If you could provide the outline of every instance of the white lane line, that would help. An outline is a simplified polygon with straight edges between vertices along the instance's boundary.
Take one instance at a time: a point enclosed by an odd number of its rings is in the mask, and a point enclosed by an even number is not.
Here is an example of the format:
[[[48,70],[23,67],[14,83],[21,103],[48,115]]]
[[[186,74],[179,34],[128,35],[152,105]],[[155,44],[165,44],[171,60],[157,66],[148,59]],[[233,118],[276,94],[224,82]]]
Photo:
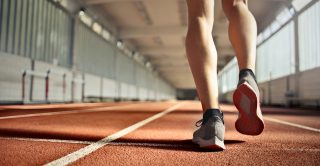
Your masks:
[[[14,140],[23,141],[38,142],[42,142],[57,143],[61,143],[76,144],[80,144],[89,145],[96,142],[97,141],[88,141],[72,140],[54,139],[46,139],[38,138],[34,138],[10,137],[0,137],[0,140]],[[111,145],[126,146],[138,146],[157,147],[190,147],[192,146],[184,145],[180,145],[164,143],[148,143],[130,142],[112,142],[108,143]],[[192,147],[194,147],[193,145]]]
[[[110,142],[107,144],[114,146],[129,146],[146,147],[150,147],[171,148],[173,149],[178,148],[186,148],[193,149],[197,150],[199,148],[195,145],[191,144],[179,144],[161,143],[157,143],[139,142],[135,142],[132,140],[133,142]],[[92,141],[88,141],[70,140],[50,139],[27,138],[11,137],[0,137],[0,140],[14,140],[23,141],[42,142],[57,143],[78,144],[89,145],[96,142]],[[308,148],[286,148],[280,147],[282,148],[275,148],[271,147],[263,148],[245,147],[241,147],[242,150],[253,150],[278,151],[282,151],[303,152],[320,152],[320,149]],[[233,149],[237,150],[241,149],[239,147],[235,147],[227,145],[227,149],[229,150],[233,150]]]
[[[40,142],[59,143],[76,144],[80,144],[89,145],[96,142],[97,141],[90,141],[72,140],[55,139],[51,139],[33,138],[29,138],[23,137],[25,138],[19,137],[0,137],[0,140],[14,140],[21,141]],[[109,145],[124,146],[136,146],[155,147],[195,147],[193,146],[187,145],[181,144],[181,145],[165,143],[152,143],[134,142],[134,139],[133,142],[110,142]]]
[[[80,149],[61,158],[53,161],[45,165],[48,166],[56,166],[67,165],[97,150],[102,147],[119,138],[143,126],[150,122],[159,118],[175,110],[184,104],[185,103],[178,103],[161,112],[146,119],[126,128],[118,132],[104,138],[81,149]]]
[[[281,147],[279,148],[269,147],[263,148],[259,147],[261,148],[247,147],[227,147],[228,150],[232,149],[239,150],[247,150],[264,151],[283,151],[300,152],[320,152],[320,149],[316,149],[304,148],[285,148]]]
[[[62,111],[53,112],[39,113],[30,114],[18,115],[10,116],[0,117],[0,120],[7,119],[14,119],[19,118],[34,117],[43,116],[60,115],[71,114],[82,113],[99,112],[101,112],[113,110],[117,110],[129,107],[129,108],[138,104],[129,104],[129,105],[111,106],[107,107],[91,108],[80,110]]]
[[[281,120],[268,117],[264,117],[263,119],[273,122],[281,124],[286,125],[293,127],[295,127],[307,130],[316,132],[320,132],[320,129],[310,127],[298,124],[285,121]]]
[[[41,142],[59,143],[63,143],[76,144],[90,144],[95,142],[93,141],[86,141],[74,140],[70,140],[54,139],[50,139],[34,138],[29,138],[13,137],[0,137],[0,140],[13,140],[24,141]]]

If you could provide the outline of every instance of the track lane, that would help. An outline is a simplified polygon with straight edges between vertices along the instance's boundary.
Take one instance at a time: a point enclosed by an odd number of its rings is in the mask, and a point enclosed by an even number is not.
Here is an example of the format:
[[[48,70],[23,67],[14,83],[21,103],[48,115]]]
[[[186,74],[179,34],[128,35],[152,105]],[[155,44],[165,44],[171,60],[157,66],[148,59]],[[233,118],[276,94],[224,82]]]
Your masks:
[[[72,164],[75,165],[101,164],[106,165],[123,164],[128,165],[145,164],[163,165],[161,164],[174,165],[208,164],[215,165],[263,165],[273,163],[287,165],[291,164],[296,165],[316,165],[320,163],[319,159],[320,153],[319,134],[299,128],[288,126],[266,121],[266,128],[264,133],[257,137],[245,136],[236,132],[234,128],[234,123],[237,117],[237,113],[233,106],[227,105],[222,105],[221,108],[225,110],[226,132],[226,141],[227,151],[217,153],[199,151],[198,147],[192,144],[190,140],[195,127],[194,123],[201,118],[201,105],[197,102],[188,102],[185,106],[161,118],[156,120],[141,128],[85,157]],[[37,141],[17,140],[5,140],[0,138],[0,147],[6,147],[5,153],[1,154],[6,160],[0,164],[5,165],[18,163],[37,164],[35,165],[43,164],[75,151],[86,146],[82,141],[96,141],[108,134],[114,133],[141,120],[160,112],[162,108],[168,107],[171,102],[164,103],[148,103],[142,104],[135,108],[130,109],[113,111],[107,117],[107,112],[103,113],[88,113],[69,115],[58,115],[53,118],[43,117],[37,117],[21,119],[11,119],[5,124],[9,125],[9,121],[17,128],[24,128],[24,124],[30,124],[34,127],[28,129],[28,134],[23,136],[29,136],[31,130],[36,128],[36,133],[31,137],[42,138],[53,138],[80,141],[80,143],[62,143]],[[296,114],[283,112],[280,114],[266,113],[266,117],[272,117],[285,120],[295,117],[295,123],[304,124],[313,117],[302,113]],[[318,125],[319,121],[312,121],[312,125]],[[53,125],[44,128],[45,123]],[[40,149],[47,149],[45,153]],[[0,120],[0,129],[3,125]],[[5,136],[14,136],[7,133]],[[101,122],[104,118],[107,122]],[[22,147],[18,153],[18,147]],[[21,133],[16,136],[22,137]],[[318,118],[316,114],[313,118]],[[34,157],[34,161],[29,159]]]
[[[287,165],[317,165],[320,161],[320,141],[319,134],[302,129],[288,126],[266,121],[266,128],[263,134],[256,137],[242,135],[235,130],[234,123],[237,117],[235,110],[225,112],[226,132],[225,142],[227,150],[220,152],[208,152],[202,151],[195,145],[191,141],[192,134],[195,128],[194,123],[201,118],[201,107],[197,104],[189,104],[133,132],[118,140],[117,142],[124,142],[128,144],[120,145],[110,145],[102,148],[90,155],[75,162],[73,165],[86,165],[90,164],[101,165],[150,165],[227,165],[266,165],[270,164]],[[224,108],[232,109],[231,105],[223,107]]]
[[[174,103],[172,102],[163,102],[162,104],[148,103],[144,103],[136,104],[135,107],[112,111],[102,112],[83,113],[68,115],[61,115],[25,118],[17,119],[0,120],[0,135],[3,137],[25,137],[38,138],[76,140],[90,141],[95,141],[99,140],[107,135],[110,135],[126,127],[162,111]],[[39,141],[15,140],[1,139],[0,137],[0,147],[6,148],[1,152],[6,152],[1,155],[8,163],[2,165],[16,165],[20,163],[25,163],[28,165],[42,165],[60,157],[64,156],[66,152],[70,153],[76,149],[77,150],[85,146],[84,144],[76,144],[62,143]],[[18,151],[16,144],[20,145],[21,149]],[[43,154],[38,154],[41,149]],[[33,156],[35,160],[30,160]],[[32,148],[36,148],[33,151]]]
[[[308,116],[298,115],[300,116],[292,115],[266,115],[266,117],[267,117],[280,120],[283,121],[300,125],[306,126],[320,130],[320,116]]]
[[[46,141],[41,142],[27,141],[0,139],[0,148],[1,146],[0,155],[1,156],[0,163],[1,166],[15,166],[20,165],[18,166],[27,165],[42,165],[55,159],[68,154],[69,153],[77,150],[87,145],[82,144],[76,144],[62,143],[44,142]]]
[[[101,108],[113,106],[119,106],[133,104],[133,102],[127,102],[113,103],[109,102],[111,103],[90,103],[64,104],[44,105],[32,105],[12,106],[0,106],[0,118],[2,117],[13,116],[22,115],[33,114],[42,113],[59,112],[66,111],[79,110],[83,110],[97,108]]]
[[[69,154],[65,156],[44,165],[49,166],[53,166],[68,165],[84,157],[85,157],[108,144],[111,142],[128,134],[157,119],[162,117],[171,112],[174,111],[182,105],[184,103],[176,103],[175,105],[171,106],[163,111],[145,119],[136,123],[135,124],[121,130],[100,140],[85,147]]]
[[[0,117],[0,120],[14,119],[25,118],[35,117],[48,116],[62,115],[73,114],[86,113],[103,112],[114,110],[119,110],[127,108],[133,107],[136,105],[134,104],[130,104],[128,105],[117,106],[101,107],[95,108],[91,108],[76,110],[70,110],[58,111],[54,111],[38,113],[27,114],[19,115],[8,116]]]
[[[13,119],[4,119],[0,120],[0,136],[13,136],[43,138],[75,139],[88,140],[98,140],[109,134],[125,127],[161,111],[167,108],[168,106],[174,104],[169,102],[159,105],[152,103],[143,103],[130,106],[122,106],[111,109],[109,107],[103,108],[99,108],[99,112],[94,111],[92,112],[80,112],[72,114],[66,114],[47,116],[30,117]],[[152,110],[149,109],[151,106]]]

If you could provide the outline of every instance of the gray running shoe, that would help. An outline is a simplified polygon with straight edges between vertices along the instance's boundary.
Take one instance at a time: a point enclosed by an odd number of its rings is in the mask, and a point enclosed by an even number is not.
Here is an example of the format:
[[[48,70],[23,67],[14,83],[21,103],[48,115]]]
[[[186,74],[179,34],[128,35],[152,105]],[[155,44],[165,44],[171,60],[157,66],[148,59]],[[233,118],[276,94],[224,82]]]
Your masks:
[[[197,122],[195,126],[200,127],[200,128],[193,133],[193,137],[192,142],[196,143],[197,144],[202,148],[213,150],[224,150],[225,148],[224,141],[225,125],[224,127],[223,113],[219,111],[221,110],[215,109],[209,109],[204,113],[203,118],[203,119]]]
[[[240,71],[239,78],[239,83],[237,88],[234,92],[233,97],[234,106],[235,105],[239,112],[239,115],[237,120],[235,124],[237,131],[243,134],[250,135],[258,135],[262,133],[264,129],[264,123],[260,105],[259,89],[256,81],[255,76],[252,70],[246,69]]]

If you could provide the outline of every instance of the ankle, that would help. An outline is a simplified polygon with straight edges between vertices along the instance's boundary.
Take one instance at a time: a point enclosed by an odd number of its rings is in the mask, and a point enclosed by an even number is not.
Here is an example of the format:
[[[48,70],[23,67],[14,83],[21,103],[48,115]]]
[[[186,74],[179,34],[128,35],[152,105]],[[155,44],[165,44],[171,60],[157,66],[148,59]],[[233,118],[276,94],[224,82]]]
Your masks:
[[[214,117],[219,117],[223,122],[224,124],[223,118],[224,120],[223,115],[223,114],[220,109],[216,108],[214,109],[208,109],[204,112],[203,117],[204,124],[209,118]]]
[[[253,71],[254,70],[252,70],[248,68],[244,68],[246,69],[241,69],[239,73],[239,81],[242,80],[247,77],[251,77],[256,81],[254,82],[258,82],[256,80],[256,77]]]

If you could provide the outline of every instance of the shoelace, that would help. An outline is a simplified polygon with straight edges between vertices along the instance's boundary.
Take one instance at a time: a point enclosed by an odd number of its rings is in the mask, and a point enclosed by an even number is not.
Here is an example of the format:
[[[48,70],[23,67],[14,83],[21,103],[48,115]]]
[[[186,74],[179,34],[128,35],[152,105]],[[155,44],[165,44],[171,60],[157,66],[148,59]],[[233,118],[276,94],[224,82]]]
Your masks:
[[[202,126],[204,122],[204,119],[201,119],[195,123],[195,126],[198,127]],[[220,119],[222,118],[219,117],[215,117]],[[223,124],[224,122],[224,120],[222,119]]]
[[[200,127],[202,124],[203,123],[203,119],[200,119],[200,120],[196,122],[195,126],[198,127]]]
[[[217,109],[210,109],[208,110],[207,110],[203,116],[203,118],[196,122],[195,126],[198,127],[202,126],[202,125],[208,121],[210,117],[214,117],[219,119],[224,123],[223,117],[223,113],[219,111],[221,110]],[[217,112],[218,111],[220,112]]]

